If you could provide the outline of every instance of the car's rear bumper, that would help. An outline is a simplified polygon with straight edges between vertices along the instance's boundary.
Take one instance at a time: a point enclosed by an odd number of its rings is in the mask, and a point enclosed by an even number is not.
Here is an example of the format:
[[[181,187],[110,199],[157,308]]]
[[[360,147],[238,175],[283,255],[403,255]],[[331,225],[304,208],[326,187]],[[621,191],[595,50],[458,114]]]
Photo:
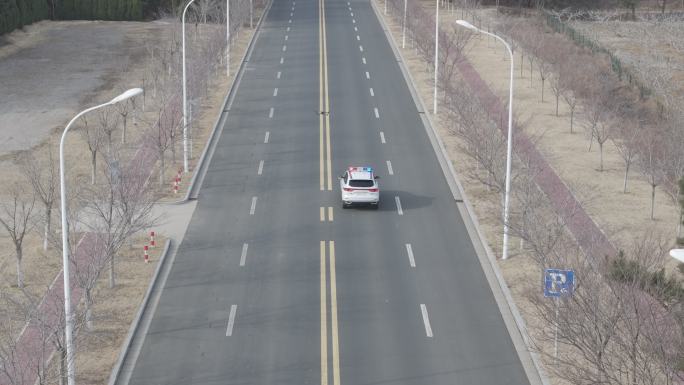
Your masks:
[[[370,194],[364,195],[358,196],[360,195],[342,194],[342,201],[346,204],[377,204],[379,201],[379,194]]]

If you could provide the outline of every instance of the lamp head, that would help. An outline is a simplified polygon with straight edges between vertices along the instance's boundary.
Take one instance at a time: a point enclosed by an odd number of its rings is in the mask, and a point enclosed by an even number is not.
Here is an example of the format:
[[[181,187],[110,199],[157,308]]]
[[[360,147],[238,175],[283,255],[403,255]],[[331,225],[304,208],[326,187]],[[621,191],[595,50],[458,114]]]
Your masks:
[[[672,257],[683,263],[684,263],[684,249],[672,249],[669,254]]]
[[[133,88],[128,90],[116,97],[112,99],[109,103],[111,104],[115,104],[143,93],[143,89],[141,88]]]
[[[456,20],[456,24],[457,24],[466,28],[477,31],[477,28],[468,22],[464,20],[459,20]]]

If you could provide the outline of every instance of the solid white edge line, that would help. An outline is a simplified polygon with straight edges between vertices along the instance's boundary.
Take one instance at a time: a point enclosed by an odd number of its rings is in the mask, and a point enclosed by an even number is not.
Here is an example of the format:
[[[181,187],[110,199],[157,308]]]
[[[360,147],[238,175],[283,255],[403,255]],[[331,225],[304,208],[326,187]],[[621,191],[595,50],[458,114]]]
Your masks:
[[[393,169],[391,163],[392,162],[388,160],[386,161],[389,175],[394,175]]]
[[[275,88],[274,89],[273,95],[274,97],[277,96],[278,92],[278,88],[277,87]]]
[[[384,132],[381,131],[380,134],[381,143],[384,144],[386,143],[386,141],[385,137]]]
[[[227,327],[226,334],[227,337],[232,336],[234,323],[236,314],[237,306],[237,305],[233,304],[235,305],[231,305],[230,314],[229,313],[228,323]]]
[[[271,107],[269,111],[269,118],[273,118],[274,112],[274,107]]]
[[[264,141],[264,143],[268,143],[270,135],[270,133],[268,130],[265,134]]]
[[[374,113],[376,118],[379,118],[379,112],[376,106],[374,109]]]
[[[244,243],[242,247],[241,255],[240,260],[240,266],[245,266],[246,256],[248,248],[248,244],[246,243]]]
[[[401,205],[400,198],[397,196],[395,196],[395,202],[397,207],[398,215],[403,215],[403,210]]]
[[[281,77],[281,71],[278,71],[277,74],[277,79],[280,79]]]
[[[370,89],[370,95],[373,96],[374,96],[374,91],[372,87]]]
[[[254,215],[255,211],[255,209],[257,201],[257,197],[255,195],[252,199],[250,210],[250,215]]]
[[[264,163],[264,160],[261,160],[259,164],[258,171],[258,175],[262,175]]]
[[[411,244],[407,243],[406,246],[406,248],[410,264],[411,267],[416,267],[415,262],[414,255],[413,253]]]
[[[426,333],[427,337],[431,338],[433,337],[433,333],[430,325],[429,318],[425,304],[421,304],[420,306]]]

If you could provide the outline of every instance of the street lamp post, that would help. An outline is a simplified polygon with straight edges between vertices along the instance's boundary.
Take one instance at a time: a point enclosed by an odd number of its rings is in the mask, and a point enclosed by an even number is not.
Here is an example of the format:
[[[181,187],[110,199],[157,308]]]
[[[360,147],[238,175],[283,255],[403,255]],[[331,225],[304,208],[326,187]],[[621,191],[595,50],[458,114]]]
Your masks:
[[[439,0],[436,0],[436,5],[435,28],[435,48],[434,71],[434,82],[433,105],[433,114],[436,115],[437,113],[437,93],[438,71],[438,55],[439,43],[438,39],[439,35]]]
[[[68,240],[68,235],[66,207],[67,201],[66,194],[65,171],[64,144],[66,135],[74,122],[83,115],[91,111],[123,101],[140,94],[144,91],[140,88],[132,88],[106,103],[86,109],[75,116],[67,125],[61,137],[60,144],[60,179],[62,242],[64,297],[65,325],[65,338],[67,365],[67,377],[68,385],[75,385],[75,367],[73,345],[73,319],[71,309],[71,297]]]
[[[226,0],[226,76],[230,77],[230,0]]]
[[[404,9],[402,28],[402,49],[406,48],[405,47],[406,30],[407,12],[407,0],[404,0]]]
[[[457,20],[456,23],[464,27],[486,35],[492,36],[504,44],[510,56],[510,81],[508,111],[507,153],[505,187],[504,206],[504,225],[503,244],[502,259],[508,259],[509,213],[509,202],[511,173],[512,153],[512,115],[513,93],[513,73],[514,69],[513,54],[509,44],[505,40],[498,36],[489,32],[482,30],[463,20]]]
[[[183,105],[183,147],[184,169],[185,174],[189,171],[188,158],[188,145],[187,124],[188,126],[187,117],[187,107],[186,72],[186,61],[185,38],[185,17],[188,7],[196,0],[190,0],[183,9],[182,16],[182,83]]]

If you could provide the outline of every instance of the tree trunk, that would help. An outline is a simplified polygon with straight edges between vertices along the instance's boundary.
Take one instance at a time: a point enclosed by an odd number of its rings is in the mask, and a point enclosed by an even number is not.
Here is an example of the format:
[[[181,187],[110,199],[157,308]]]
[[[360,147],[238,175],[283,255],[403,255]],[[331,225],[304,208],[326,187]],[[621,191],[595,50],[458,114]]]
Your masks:
[[[123,117],[122,137],[122,144],[124,144],[126,143],[126,139],[127,121],[127,117],[125,114]]]
[[[163,188],[164,180],[164,174],[165,164],[164,153],[162,150],[159,155],[160,160],[159,177],[159,182],[160,188]]]
[[[626,162],[625,167],[624,179],[623,186],[623,193],[626,193],[627,191],[627,187],[628,175],[630,164],[629,162]]]
[[[545,81],[544,77],[541,77],[541,86],[542,84],[541,91],[541,101],[543,104],[544,100],[544,85]]]
[[[96,181],[96,177],[97,157],[97,151],[95,150],[96,151],[91,151],[91,184],[95,185]]]
[[[46,204],[45,210],[46,216],[46,220],[44,232],[43,249],[45,251],[47,251],[48,245],[48,239],[50,234],[51,226],[51,215],[52,207]]]
[[[59,385],[66,385],[67,383],[67,376],[66,363],[67,359],[66,354],[66,350],[62,347],[59,351]]]
[[[110,289],[115,287],[116,283],[115,278],[115,268],[114,256],[111,256],[110,259],[109,278],[109,287]]]
[[[603,169],[603,143],[597,140],[597,142],[599,146],[600,158],[600,167],[599,171],[601,172],[605,171]]]
[[[654,206],[655,200],[656,186],[657,185],[653,184],[650,186],[652,187],[651,198],[651,220],[654,220]]]
[[[524,78],[523,72],[524,60],[524,54],[521,48],[520,58],[521,56],[520,63],[520,73],[521,73],[520,77],[523,78]]]
[[[559,115],[559,94],[560,93],[556,94],[556,117],[560,116]]]
[[[16,255],[16,260],[17,280],[17,284],[18,288],[23,288],[24,286],[24,276],[22,266],[22,260],[23,254],[21,246],[17,246],[15,247]]]
[[[85,301],[85,312],[86,328],[90,331],[94,330],[93,329],[92,310],[92,295],[91,290],[90,288],[86,288],[84,297]]]
[[[572,134],[574,133],[573,129],[574,117],[574,113],[575,107],[573,106],[571,106],[570,117],[570,133]]]

